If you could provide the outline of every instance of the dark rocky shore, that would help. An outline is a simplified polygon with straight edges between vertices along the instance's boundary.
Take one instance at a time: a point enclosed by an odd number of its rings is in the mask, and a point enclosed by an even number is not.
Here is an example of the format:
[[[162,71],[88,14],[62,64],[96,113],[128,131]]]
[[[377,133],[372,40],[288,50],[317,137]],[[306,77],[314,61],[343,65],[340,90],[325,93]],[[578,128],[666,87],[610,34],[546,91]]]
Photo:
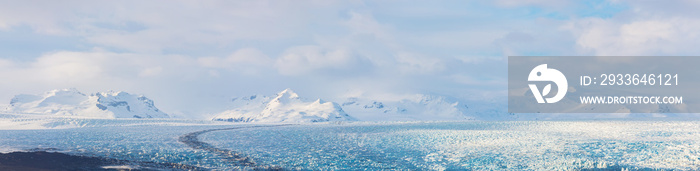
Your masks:
[[[68,155],[68,154],[53,152],[38,151],[34,152],[22,152],[0,153],[0,170],[7,171],[20,171],[33,170],[37,171],[62,170],[207,170],[198,167],[172,163],[164,163],[138,162],[105,158]]]

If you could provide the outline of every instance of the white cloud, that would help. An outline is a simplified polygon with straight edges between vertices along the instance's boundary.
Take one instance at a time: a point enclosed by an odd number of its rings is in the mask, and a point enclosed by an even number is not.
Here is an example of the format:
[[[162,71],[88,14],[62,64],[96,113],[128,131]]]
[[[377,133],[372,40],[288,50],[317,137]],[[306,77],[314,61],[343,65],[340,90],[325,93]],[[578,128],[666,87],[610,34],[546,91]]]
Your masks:
[[[274,62],[272,59],[262,52],[254,48],[244,48],[236,51],[230,55],[226,57],[201,57],[197,59],[198,64],[203,67],[211,68],[226,69],[232,72],[236,72],[251,75],[255,75],[265,71],[271,69]],[[209,74],[215,76],[219,76],[218,72],[214,72],[218,74]]]
[[[104,65],[104,61],[108,59],[102,54],[93,54],[86,58],[86,57],[83,53],[75,52],[57,52],[38,58],[36,62],[32,63],[30,70],[34,70],[38,71],[36,77],[43,78],[48,81],[53,82],[69,81],[70,82],[80,82],[84,80],[88,80],[98,78],[103,74],[105,68],[100,65]]]
[[[75,17],[70,16],[71,8],[70,3],[58,2],[40,2],[40,3],[28,1],[4,1],[0,3],[0,28],[9,29],[12,27],[25,25],[31,27],[34,31],[45,34],[60,35],[68,34],[68,32],[61,24],[68,21],[75,20]]]
[[[577,43],[584,50],[591,51],[596,55],[676,55],[687,54],[695,52],[700,52],[692,45],[700,42],[700,34],[696,32],[700,27],[700,19],[682,18],[678,17],[676,18],[654,19],[654,18],[629,21],[618,21],[611,19],[607,20],[594,18],[581,20],[576,22],[569,26],[578,38]]]
[[[403,72],[408,73],[429,73],[441,71],[445,69],[445,65],[442,60],[438,57],[432,57],[411,53],[405,52],[401,52],[396,55],[396,61],[397,59],[399,69]]]
[[[349,12],[350,18],[346,21],[342,23],[347,26],[351,29],[353,34],[360,35],[366,34],[367,35],[371,35],[378,39],[382,41],[393,41],[393,37],[390,33],[392,29],[390,26],[379,23],[370,13]]]
[[[162,73],[163,69],[163,68],[159,66],[157,67],[153,67],[142,69],[140,73],[139,74],[140,77],[152,77],[157,76]]]
[[[167,50],[189,48],[202,45],[213,46],[248,40],[272,41],[297,37],[302,33],[312,33],[314,28],[310,26],[309,22],[327,21],[332,24],[338,16],[332,14],[338,9],[357,5],[352,2],[314,1],[211,1],[201,2],[179,1],[112,1],[102,2],[77,0],[57,2],[9,1],[0,3],[0,28],[6,29],[26,25],[41,33],[74,36],[78,36],[91,43],[108,47],[142,53],[157,53]]]
[[[76,87],[85,91],[115,89],[154,94],[152,98],[172,107],[208,108],[207,103],[237,95],[270,92],[291,87],[300,92],[316,92],[320,96],[332,96],[334,92],[352,91],[383,97],[400,94],[433,92],[465,97],[472,90],[476,96],[501,94],[506,62],[493,60],[509,55],[570,55],[593,54],[605,55],[660,54],[677,54],[700,52],[693,45],[698,44],[699,21],[692,4],[675,14],[672,8],[657,10],[645,2],[631,1],[631,13],[607,18],[594,17],[582,18],[574,15],[577,2],[542,0],[513,1],[507,0],[483,3],[468,1],[453,3],[391,1],[373,2],[351,1],[260,1],[86,1],[37,2],[26,1],[0,2],[0,29],[34,32],[39,37],[46,34],[65,36],[80,42],[76,49],[100,48],[104,50],[68,50],[57,47],[39,57],[15,60],[0,59],[0,75],[8,79],[0,87],[7,90],[4,97],[19,93],[34,92],[57,88]],[[188,102],[187,99],[197,99],[202,102]]]
[[[498,0],[494,1],[497,5],[507,7],[530,6],[535,6],[554,7],[560,7],[571,4],[572,3],[568,1],[554,0]]]
[[[507,85],[507,79],[503,78],[498,80],[487,80],[474,78],[473,76],[461,74],[455,74],[453,75],[448,76],[448,77],[455,81],[455,82],[469,86],[469,85],[474,86],[474,85],[483,86],[500,86]]]
[[[230,80],[211,80],[206,69],[197,67],[196,59],[175,55],[149,55],[129,53],[119,53],[104,51],[99,49],[86,52],[63,51],[48,53],[31,61],[18,61],[0,60],[0,77],[4,78],[0,85],[0,89],[7,90],[0,92],[0,101],[9,101],[13,95],[25,93],[38,93],[53,89],[66,88],[76,88],[87,93],[93,93],[99,91],[120,90],[140,94],[145,94],[156,101],[158,107],[165,111],[174,112],[182,110],[198,111],[214,103],[210,100],[215,98],[202,98],[215,92],[227,92],[231,90],[221,89],[201,89],[208,84],[217,85]],[[201,99],[197,101],[187,100],[192,98]],[[180,108],[185,105],[188,108]]]
[[[226,68],[233,67],[233,65],[256,65],[261,66],[265,65],[269,65],[273,62],[269,57],[260,51],[254,48],[244,48],[238,50],[232,54],[227,57],[223,58],[217,57],[206,57],[198,58],[199,64],[205,67],[218,68]]]
[[[4,69],[8,69],[8,68],[13,66],[14,64],[15,63],[11,61],[6,59],[1,59],[0,57],[0,68]]]
[[[287,49],[276,61],[275,66],[281,75],[295,75],[306,74],[306,73],[321,69],[347,69],[352,68],[352,66],[358,63],[358,59],[350,51],[343,49],[328,49],[317,46],[299,46]]]
[[[164,55],[158,56],[133,54],[129,53],[118,53],[96,50],[87,52],[80,52],[62,51],[46,54],[32,61],[20,62],[6,63],[8,71],[1,73],[10,84],[6,84],[3,86],[26,85],[30,85],[35,84],[45,90],[50,89],[70,87],[89,87],[93,86],[98,87],[113,87],[124,86],[129,89],[129,85],[137,84],[142,81],[140,77],[151,77],[160,76],[165,73],[171,75],[194,70],[185,62],[177,59],[181,57]]]
[[[618,5],[623,4],[630,9],[608,18],[590,17],[573,20],[561,28],[571,31],[577,39],[576,43],[584,54],[605,55],[695,55],[700,51],[694,45],[700,43],[700,35],[697,31],[700,27],[700,13],[696,10],[700,5],[697,1],[671,1],[667,2],[645,1],[623,1],[611,2]]]

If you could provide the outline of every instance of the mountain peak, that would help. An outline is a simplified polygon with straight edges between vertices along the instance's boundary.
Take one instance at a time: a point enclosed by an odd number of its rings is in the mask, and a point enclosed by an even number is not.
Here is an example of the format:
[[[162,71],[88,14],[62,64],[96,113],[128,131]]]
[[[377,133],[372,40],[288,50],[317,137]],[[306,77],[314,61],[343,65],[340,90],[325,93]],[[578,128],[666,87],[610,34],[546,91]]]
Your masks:
[[[56,89],[49,91],[45,93],[44,92],[44,96],[49,96],[64,95],[71,94],[80,95],[84,95],[84,94],[80,92],[75,88],[66,88],[62,89]]]
[[[118,91],[110,90],[106,92],[100,92],[96,93],[96,95],[101,96],[128,96],[132,95],[128,93],[123,91]]]
[[[74,89],[58,89],[49,91],[40,95],[29,95],[23,94],[15,96],[11,101],[9,110],[18,113],[48,114],[55,115],[78,116],[104,118],[166,118],[169,116],[162,112],[153,105],[153,101],[141,95],[133,95],[121,91],[99,92],[88,96]]]
[[[289,88],[286,89],[278,93],[277,94],[278,98],[282,98],[295,99],[299,98],[299,95]]]
[[[75,88],[65,88],[61,89],[55,89],[48,92],[57,92],[61,91],[72,92],[80,92]]]
[[[305,101],[297,94],[290,89],[286,89],[278,93],[275,98],[269,98],[265,96],[254,98],[260,103],[238,103],[233,109],[225,111],[213,118],[213,120],[236,122],[314,122],[337,121],[351,121],[355,119],[346,114],[338,104],[331,102],[326,102],[321,100],[311,101]]]

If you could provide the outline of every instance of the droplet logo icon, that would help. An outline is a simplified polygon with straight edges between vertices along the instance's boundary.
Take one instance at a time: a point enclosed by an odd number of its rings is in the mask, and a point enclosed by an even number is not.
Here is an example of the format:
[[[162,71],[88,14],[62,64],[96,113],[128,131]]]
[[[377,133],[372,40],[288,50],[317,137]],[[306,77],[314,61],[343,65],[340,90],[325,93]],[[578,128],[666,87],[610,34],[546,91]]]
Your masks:
[[[545,81],[552,82],[556,85],[557,89],[557,93],[553,97],[545,98],[543,97],[548,95],[552,89],[551,84],[547,84],[541,91],[537,88],[536,84],[528,84],[538,103],[555,103],[561,100],[565,95],[567,91],[568,87],[568,83],[565,76],[558,70],[550,68],[547,68],[547,64],[542,64],[535,67],[530,73],[528,77],[528,81]]]

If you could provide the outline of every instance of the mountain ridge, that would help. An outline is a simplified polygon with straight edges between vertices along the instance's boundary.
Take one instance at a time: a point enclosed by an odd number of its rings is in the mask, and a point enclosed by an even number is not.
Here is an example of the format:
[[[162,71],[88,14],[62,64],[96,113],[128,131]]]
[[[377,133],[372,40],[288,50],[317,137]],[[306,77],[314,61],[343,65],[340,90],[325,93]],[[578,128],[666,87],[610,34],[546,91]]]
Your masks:
[[[476,118],[469,114],[468,107],[459,101],[449,100],[445,97],[441,96],[417,94],[397,101],[381,101],[360,97],[351,97],[340,103],[318,99],[314,101],[309,101],[301,97],[290,89],[286,89],[272,96],[256,95],[232,98],[230,109],[219,113],[211,119],[217,121],[242,122],[312,122],[335,121],[351,121],[355,120],[370,121],[400,121],[423,120],[475,120]],[[307,115],[316,116],[319,118],[308,120],[290,119],[284,117],[295,116],[296,115]],[[338,117],[334,120],[331,116]]]
[[[24,94],[17,95],[11,100],[9,105],[6,109],[6,111],[14,113],[41,114],[67,116],[75,116],[97,118],[169,118],[169,115],[161,111],[155,106],[153,101],[142,95],[135,95],[120,91],[98,92],[93,94],[87,95],[73,88],[68,89],[55,89],[38,95]]]
[[[356,121],[356,119],[347,114],[336,102],[326,102],[320,99],[313,101],[308,101],[302,98],[290,89],[286,89],[273,96],[254,95],[241,98],[235,98],[231,101],[236,104],[234,109],[227,110],[218,114],[211,119],[217,121],[242,122],[316,122],[339,121]]]

